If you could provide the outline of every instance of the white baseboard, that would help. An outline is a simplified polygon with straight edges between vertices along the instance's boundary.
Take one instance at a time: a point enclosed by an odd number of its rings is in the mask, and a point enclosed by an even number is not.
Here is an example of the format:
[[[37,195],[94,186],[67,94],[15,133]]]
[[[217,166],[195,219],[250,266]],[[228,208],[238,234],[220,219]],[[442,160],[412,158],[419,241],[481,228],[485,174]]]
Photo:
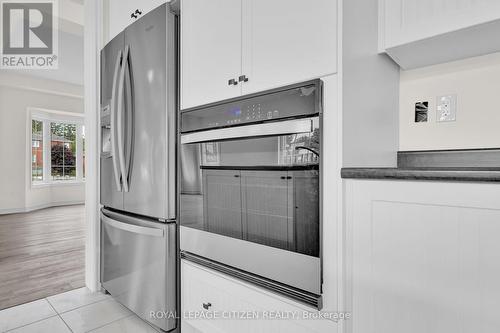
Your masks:
[[[9,214],[22,213],[26,213],[38,210],[52,207],[63,206],[76,205],[83,204],[86,202],[84,201],[66,201],[62,202],[54,202],[37,205],[26,207],[15,208],[7,209],[0,209],[0,215]]]

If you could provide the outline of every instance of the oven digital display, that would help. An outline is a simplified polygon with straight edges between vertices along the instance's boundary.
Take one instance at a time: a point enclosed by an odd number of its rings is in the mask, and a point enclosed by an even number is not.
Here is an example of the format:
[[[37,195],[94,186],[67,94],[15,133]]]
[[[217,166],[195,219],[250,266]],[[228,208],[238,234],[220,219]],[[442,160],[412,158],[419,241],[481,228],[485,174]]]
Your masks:
[[[231,116],[237,117],[241,116],[242,112],[241,108],[237,107],[239,108],[233,108],[228,111],[227,114]]]

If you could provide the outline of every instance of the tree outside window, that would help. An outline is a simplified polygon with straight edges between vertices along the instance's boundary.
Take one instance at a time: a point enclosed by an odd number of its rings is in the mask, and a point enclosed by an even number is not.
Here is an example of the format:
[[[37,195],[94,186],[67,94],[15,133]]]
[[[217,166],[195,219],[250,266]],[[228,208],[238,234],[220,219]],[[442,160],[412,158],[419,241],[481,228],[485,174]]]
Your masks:
[[[51,122],[51,175],[53,180],[76,180],[76,125],[71,124]]]

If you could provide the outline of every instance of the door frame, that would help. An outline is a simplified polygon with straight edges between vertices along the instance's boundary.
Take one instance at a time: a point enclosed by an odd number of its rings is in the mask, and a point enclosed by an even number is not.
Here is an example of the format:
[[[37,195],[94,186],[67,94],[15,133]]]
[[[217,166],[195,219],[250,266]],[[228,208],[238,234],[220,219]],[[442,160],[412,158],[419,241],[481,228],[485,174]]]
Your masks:
[[[99,115],[97,111],[100,107],[100,51],[103,40],[103,5],[101,0],[85,0],[84,6],[84,106],[86,133],[86,148],[87,156],[86,160],[85,209],[85,284],[92,291],[97,291],[101,288],[99,280],[100,243],[99,192],[99,138],[100,134]]]

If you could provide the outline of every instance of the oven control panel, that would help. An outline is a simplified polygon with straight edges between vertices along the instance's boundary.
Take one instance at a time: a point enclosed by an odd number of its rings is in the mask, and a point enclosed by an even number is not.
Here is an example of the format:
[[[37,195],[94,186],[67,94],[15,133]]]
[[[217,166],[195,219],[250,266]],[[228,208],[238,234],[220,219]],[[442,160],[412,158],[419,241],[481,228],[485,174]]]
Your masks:
[[[275,118],[279,118],[279,110],[267,110],[269,111],[262,110],[261,103],[249,105],[244,109],[236,108],[229,110],[227,117],[224,122],[220,123],[218,122],[210,124],[215,126],[222,125],[233,125],[242,123],[259,121],[268,120]]]
[[[321,104],[321,81],[317,80],[296,87],[254,95],[246,98],[241,98],[213,105],[188,110],[181,112],[181,133],[189,132],[208,129],[264,122],[279,119],[312,115],[320,112]]]

